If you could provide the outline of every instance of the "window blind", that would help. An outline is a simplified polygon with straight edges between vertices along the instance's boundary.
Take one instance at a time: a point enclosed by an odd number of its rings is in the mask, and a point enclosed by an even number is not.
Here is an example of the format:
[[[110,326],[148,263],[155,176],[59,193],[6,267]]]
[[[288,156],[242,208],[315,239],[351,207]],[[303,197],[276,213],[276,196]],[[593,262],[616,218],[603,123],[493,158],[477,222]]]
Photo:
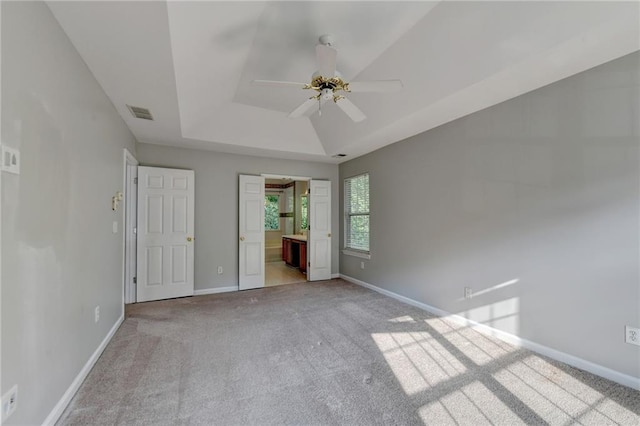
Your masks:
[[[369,208],[369,174],[363,174],[357,176],[345,179],[345,220],[346,224],[345,247],[350,249],[367,252],[369,251]]]

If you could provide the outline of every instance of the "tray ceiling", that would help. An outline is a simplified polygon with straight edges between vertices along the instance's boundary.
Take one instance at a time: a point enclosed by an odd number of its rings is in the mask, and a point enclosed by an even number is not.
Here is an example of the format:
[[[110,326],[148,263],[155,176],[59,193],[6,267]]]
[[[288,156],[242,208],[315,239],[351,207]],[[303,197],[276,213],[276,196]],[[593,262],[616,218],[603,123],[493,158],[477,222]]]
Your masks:
[[[410,2],[310,1],[292,2],[154,1],[140,2],[118,1],[65,2],[51,1],[49,7],[139,142],[248,154],[339,163],[640,49],[639,4],[635,2],[488,2],[482,1]],[[286,115],[310,95],[299,89],[252,86],[251,80],[260,79],[308,82],[316,69],[314,48],[320,34],[333,33],[338,54],[338,68],[346,80],[402,79],[405,88],[396,94],[353,93],[348,96],[369,118],[355,124],[334,105],[326,104],[320,117],[316,111],[308,117],[290,119]],[[126,104],[150,109],[155,121],[134,119]],[[348,154],[343,158],[332,158],[339,153]]]

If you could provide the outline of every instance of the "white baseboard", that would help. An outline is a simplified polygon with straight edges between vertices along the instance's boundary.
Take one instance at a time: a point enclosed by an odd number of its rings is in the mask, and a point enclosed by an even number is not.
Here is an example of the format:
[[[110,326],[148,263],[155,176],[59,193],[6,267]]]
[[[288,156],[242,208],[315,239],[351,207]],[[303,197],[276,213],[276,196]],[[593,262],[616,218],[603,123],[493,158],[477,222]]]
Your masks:
[[[100,356],[124,320],[124,313],[118,319],[109,332],[73,381],[67,390],[44,421],[42,425],[46,426],[53,425],[57,422],[64,411],[97,361]]]
[[[341,274],[337,273],[335,274],[331,274],[331,279],[333,279],[340,278],[341,276]]]
[[[238,286],[229,286],[227,287],[222,287],[203,289],[195,290],[194,292],[194,296],[213,294],[229,292],[240,291],[239,290]]]
[[[346,275],[340,274],[342,279],[372,290],[400,301],[424,310],[438,316],[445,317],[463,325],[468,326],[482,333],[493,336],[516,346],[524,348],[577,368],[621,384],[634,389],[640,390],[640,378],[625,374],[580,358],[545,346],[522,338],[516,335],[502,331],[463,317],[443,310],[398,294]]]

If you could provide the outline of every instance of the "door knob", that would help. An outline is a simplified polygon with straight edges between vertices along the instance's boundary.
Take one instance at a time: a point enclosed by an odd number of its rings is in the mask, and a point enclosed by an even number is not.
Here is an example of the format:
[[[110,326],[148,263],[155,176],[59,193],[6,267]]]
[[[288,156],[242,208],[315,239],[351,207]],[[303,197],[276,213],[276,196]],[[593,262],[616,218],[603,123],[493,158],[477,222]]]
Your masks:
[[[331,237],[331,233],[328,233],[327,236],[328,237],[330,238]]]
[[[240,241],[244,241],[245,239],[244,235],[243,237],[242,235],[240,238]]]
[[[186,238],[188,242],[190,242],[195,239],[192,237],[188,237]]]

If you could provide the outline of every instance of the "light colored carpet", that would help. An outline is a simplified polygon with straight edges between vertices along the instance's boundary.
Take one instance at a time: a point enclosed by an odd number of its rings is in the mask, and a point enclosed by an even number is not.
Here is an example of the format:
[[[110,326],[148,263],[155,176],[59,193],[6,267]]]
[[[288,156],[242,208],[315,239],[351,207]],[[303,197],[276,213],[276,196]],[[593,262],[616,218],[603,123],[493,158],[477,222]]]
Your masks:
[[[62,425],[309,425],[332,424],[364,425],[595,424],[640,424],[640,392],[520,349],[363,288],[338,280],[329,281],[129,305],[126,319],[58,423]]]

